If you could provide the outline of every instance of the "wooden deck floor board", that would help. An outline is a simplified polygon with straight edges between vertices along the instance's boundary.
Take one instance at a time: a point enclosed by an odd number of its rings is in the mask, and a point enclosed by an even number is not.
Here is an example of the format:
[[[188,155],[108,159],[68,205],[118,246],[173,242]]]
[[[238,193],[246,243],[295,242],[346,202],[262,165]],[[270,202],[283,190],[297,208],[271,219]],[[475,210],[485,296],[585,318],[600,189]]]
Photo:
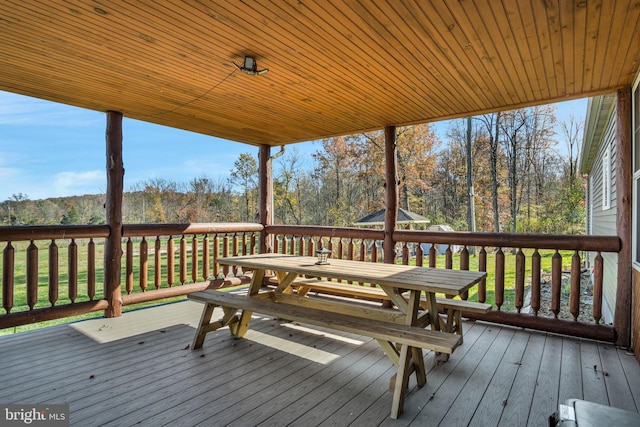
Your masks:
[[[528,420],[526,426],[539,426],[548,421],[548,416],[558,408],[558,395],[560,382],[562,349],[562,338],[555,336],[547,336],[545,340],[544,348],[539,372],[537,377],[535,390]]]
[[[152,378],[146,378],[149,383],[144,386],[146,393],[156,399],[168,399],[180,407],[180,412],[170,411],[169,416],[191,416],[189,409],[199,411],[213,400],[218,408],[224,409],[223,402],[228,396],[231,389],[238,397],[242,392],[243,387],[260,391],[259,385],[266,381],[272,381],[273,377],[265,379],[269,372],[277,371],[285,366],[291,369],[308,362],[283,351],[251,342],[253,336],[266,330],[275,337],[284,338],[290,332],[276,326],[271,326],[257,325],[256,329],[250,330],[245,339],[237,341],[232,339],[226,330],[222,330],[212,341],[210,333],[204,349],[210,353],[187,351],[190,364],[181,368],[171,376],[167,376],[162,370]],[[132,420],[147,419],[146,408],[153,403],[143,399],[128,404]],[[327,340],[324,344],[320,345],[318,336],[307,336],[299,342],[303,345],[339,346],[336,342]],[[216,356],[215,351],[226,340],[228,353],[223,359]],[[182,391],[179,396],[173,397],[172,385],[177,381],[183,382]],[[115,395],[113,405],[117,406],[127,404],[126,399]],[[179,405],[189,403],[192,399],[195,404],[193,408]],[[195,398],[206,396],[205,400]]]
[[[129,313],[117,319],[99,319],[0,337],[0,403],[70,403],[72,426],[152,426],[235,425],[350,426],[495,425],[546,425],[546,419],[561,399],[582,393],[585,399],[638,411],[640,366],[628,352],[605,344],[482,323],[465,323],[465,340],[446,363],[437,363],[434,353],[426,351],[427,385],[418,389],[412,376],[405,404],[405,411],[397,421],[389,419],[392,395],[388,391],[389,379],[396,370],[373,340],[355,335],[292,327],[271,318],[256,315],[246,339],[234,340],[225,328],[209,334],[203,348],[194,352],[186,347],[191,343],[202,305],[188,301]]]
[[[539,374],[545,340],[545,335],[534,333],[530,336],[515,378],[514,383],[507,399],[507,404],[503,409],[498,426],[510,427],[515,426],[526,426],[535,391],[537,378]]]
[[[581,372],[583,399],[604,405],[609,405],[609,400],[605,381],[602,369],[602,364],[597,342],[584,341],[580,343],[581,355]]]
[[[599,345],[599,349],[602,365],[602,369],[609,399],[610,405],[632,411],[638,411],[628,382],[624,380],[626,376],[620,360],[620,352],[612,346],[604,345]]]
[[[266,405],[270,408],[259,409],[265,416],[253,419],[241,418],[229,425],[243,426],[247,425],[276,426],[288,425],[315,408],[322,406],[327,407],[322,403],[333,396],[345,395],[344,387],[356,379],[362,373],[357,371],[358,366],[365,370],[370,370],[378,361],[384,361],[387,369],[391,366],[391,362],[386,357],[376,342],[372,340],[364,345],[357,351],[352,352],[349,356],[319,371],[314,375],[287,392],[295,396],[305,396],[304,400],[300,399],[288,405],[283,409],[277,408],[272,405]],[[334,405],[331,409],[335,409]]]
[[[489,425],[495,426],[499,424],[500,418],[503,410],[509,403],[509,395],[514,385],[516,376],[522,361],[523,356],[529,340],[529,335],[516,333],[512,338],[504,354],[500,359],[499,364],[490,382],[469,423],[470,426],[474,426],[481,427]]]
[[[463,388],[460,392],[442,421],[443,425],[468,425],[473,416],[475,411],[483,397],[499,365],[499,363],[507,350],[515,331],[511,329],[502,329],[482,358],[473,373],[465,383]]]
[[[580,344],[578,341],[566,340],[562,340],[562,348],[560,372],[560,384],[558,394],[558,401],[563,402],[570,398],[576,398],[583,399],[582,378],[582,366]]]

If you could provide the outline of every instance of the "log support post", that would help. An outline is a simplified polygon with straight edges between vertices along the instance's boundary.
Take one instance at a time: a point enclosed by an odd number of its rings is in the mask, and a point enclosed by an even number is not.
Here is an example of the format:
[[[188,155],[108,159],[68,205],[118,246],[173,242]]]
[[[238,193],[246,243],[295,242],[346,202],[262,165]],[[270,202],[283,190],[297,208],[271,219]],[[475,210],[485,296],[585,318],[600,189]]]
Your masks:
[[[264,144],[259,147],[259,198],[258,203],[259,207],[258,218],[259,223],[265,226],[273,224],[273,188],[272,159],[270,153],[270,146]],[[260,232],[259,253],[265,253],[272,252],[273,248],[273,239],[264,229]]]
[[[121,267],[122,249],[121,242],[123,234],[122,219],[123,184],[124,170],[122,156],[122,113],[108,110],[107,114],[106,137],[106,168],[107,174],[106,207],[106,222],[110,229],[110,234],[105,243],[104,266],[104,293],[109,305],[105,312],[105,317],[120,317],[122,313],[121,280]]]
[[[383,246],[385,263],[395,263],[395,242],[393,238],[393,234],[396,226],[398,211],[398,192],[399,184],[397,170],[397,151],[396,130],[395,126],[386,126],[384,130],[385,142],[386,182],[385,180],[386,192],[386,203]]]
[[[616,160],[617,228],[617,233],[620,239],[621,247],[618,257],[617,287],[614,320],[614,328],[616,332],[616,345],[629,349],[631,341],[632,264],[632,175],[633,171],[631,109],[632,96],[630,87],[626,87],[619,90],[617,94],[617,139],[618,143]]]

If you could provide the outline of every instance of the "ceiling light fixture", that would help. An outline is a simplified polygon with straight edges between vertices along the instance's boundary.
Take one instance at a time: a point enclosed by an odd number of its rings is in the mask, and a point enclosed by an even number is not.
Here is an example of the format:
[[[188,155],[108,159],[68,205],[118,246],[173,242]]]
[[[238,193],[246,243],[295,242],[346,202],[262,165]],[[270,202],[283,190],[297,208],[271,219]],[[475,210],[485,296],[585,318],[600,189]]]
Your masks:
[[[257,67],[257,63],[254,57],[248,56],[244,56],[244,62],[242,66],[235,64],[236,68],[250,75],[261,75],[266,73],[270,70],[266,69],[258,70]]]

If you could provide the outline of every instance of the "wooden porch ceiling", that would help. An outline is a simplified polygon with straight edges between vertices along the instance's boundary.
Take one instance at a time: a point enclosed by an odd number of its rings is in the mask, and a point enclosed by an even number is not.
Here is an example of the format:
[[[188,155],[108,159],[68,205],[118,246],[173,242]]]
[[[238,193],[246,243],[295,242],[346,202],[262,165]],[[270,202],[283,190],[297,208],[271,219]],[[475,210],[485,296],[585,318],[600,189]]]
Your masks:
[[[247,143],[279,145],[376,129],[389,125],[405,125],[600,94],[631,84],[640,66],[640,3],[636,0],[546,0],[404,1],[398,0],[362,1],[262,0],[247,2],[217,0],[115,1],[74,0],[3,0],[0,4],[0,89],[99,111],[118,110],[127,117]],[[256,77],[237,70],[246,55],[255,56],[259,69],[268,68],[270,72]]]

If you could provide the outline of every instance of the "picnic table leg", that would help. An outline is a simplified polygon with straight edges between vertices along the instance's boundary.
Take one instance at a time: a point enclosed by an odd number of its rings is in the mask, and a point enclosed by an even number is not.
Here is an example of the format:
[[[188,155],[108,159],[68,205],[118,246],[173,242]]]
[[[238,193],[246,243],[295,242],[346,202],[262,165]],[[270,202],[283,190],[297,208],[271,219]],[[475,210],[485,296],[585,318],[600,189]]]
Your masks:
[[[251,319],[252,312],[247,310],[243,310],[238,323],[233,333],[236,338],[242,338],[246,333],[249,327]],[[249,288],[248,295],[251,296],[256,295],[262,285],[263,279],[265,275],[265,270],[254,270],[252,280]]]
[[[423,387],[426,383],[426,373],[423,356],[422,349],[418,347],[411,347],[411,353],[416,375],[417,383],[418,387]],[[420,303],[420,291],[411,290],[407,310],[407,318],[406,323],[411,326],[415,326],[418,319],[418,311]]]

